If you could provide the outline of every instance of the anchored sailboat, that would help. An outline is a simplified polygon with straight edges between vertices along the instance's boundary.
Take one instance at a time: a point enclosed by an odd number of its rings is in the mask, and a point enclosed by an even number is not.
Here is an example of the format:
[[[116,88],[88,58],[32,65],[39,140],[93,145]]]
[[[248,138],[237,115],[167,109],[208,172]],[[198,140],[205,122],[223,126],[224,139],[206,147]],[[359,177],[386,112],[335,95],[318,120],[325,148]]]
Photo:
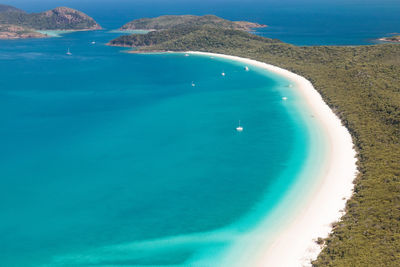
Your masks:
[[[239,132],[243,131],[243,127],[240,125],[240,121],[239,119],[239,124],[237,128],[235,129]]]

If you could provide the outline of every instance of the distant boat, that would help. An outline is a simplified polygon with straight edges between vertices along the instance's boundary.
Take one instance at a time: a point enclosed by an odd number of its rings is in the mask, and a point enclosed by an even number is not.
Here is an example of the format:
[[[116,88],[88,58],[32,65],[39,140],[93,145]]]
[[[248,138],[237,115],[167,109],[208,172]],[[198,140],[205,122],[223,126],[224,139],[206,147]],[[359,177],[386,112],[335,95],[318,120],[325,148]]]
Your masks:
[[[96,42],[94,41],[92,41],[91,44],[96,44]]]
[[[239,119],[239,124],[237,128],[235,129],[239,132],[242,132],[243,130],[243,128],[240,124],[240,120]]]
[[[220,74],[223,76],[225,76],[225,73],[223,72]]]
[[[195,84],[192,80],[191,86],[194,87],[195,87]]]
[[[245,66],[244,70],[245,68],[245,71],[249,71],[249,70],[248,66]]]
[[[282,97],[282,100],[286,101],[288,98],[286,97]]]
[[[71,54],[69,47],[66,54],[68,55],[72,55],[72,52]]]
[[[188,57],[190,55],[187,53],[185,53],[185,57]]]

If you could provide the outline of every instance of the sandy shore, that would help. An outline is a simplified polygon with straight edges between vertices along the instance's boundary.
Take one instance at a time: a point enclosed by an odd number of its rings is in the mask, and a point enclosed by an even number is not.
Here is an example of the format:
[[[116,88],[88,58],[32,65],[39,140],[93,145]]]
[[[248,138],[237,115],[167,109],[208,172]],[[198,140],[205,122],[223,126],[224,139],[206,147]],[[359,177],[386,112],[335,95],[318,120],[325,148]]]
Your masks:
[[[249,59],[226,55],[198,52],[186,52],[193,54],[224,58],[241,62],[245,65],[259,67],[282,76],[292,81],[296,85],[292,88],[298,91],[305,100],[318,123],[323,127],[329,145],[328,154],[323,170],[316,179],[318,186],[300,209],[295,217],[287,222],[287,226],[262,248],[260,255],[251,266],[272,266],[276,267],[311,266],[310,262],[320,253],[321,247],[314,241],[319,237],[327,237],[332,229],[332,222],[338,221],[343,214],[346,200],[351,197],[353,190],[353,181],[357,173],[355,152],[350,134],[342,124],[339,118],[335,115],[309,81],[302,77],[287,70],[275,66]]]

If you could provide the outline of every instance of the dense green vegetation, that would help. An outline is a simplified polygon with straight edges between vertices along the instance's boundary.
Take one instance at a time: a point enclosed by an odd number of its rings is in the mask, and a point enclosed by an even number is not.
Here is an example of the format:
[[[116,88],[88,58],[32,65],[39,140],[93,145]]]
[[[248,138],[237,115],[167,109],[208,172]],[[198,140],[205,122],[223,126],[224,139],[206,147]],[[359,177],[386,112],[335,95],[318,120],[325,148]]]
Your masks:
[[[168,50],[181,50],[178,48],[174,49],[174,46],[178,45],[181,47],[188,45],[194,49],[193,45],[200,49],[205,45],[219,46],[219,42],[223,41],[222,45],[226,45],[238,47],[243,44],[245,48],[247,46],[243,43],[249,40],[256,42],[264,43],[268,42],[275,43],[281,42],[278,40],[274,40],[260,37],[247,32],[222,28],[218,28],[206,26],[179,26],[166,30],[150,32],[146,34],[134,34],[121,36],[109,42],[109,45],[119,46],[138,47],[142,50],[165,50],[165,48],[170,47]]]
[[[68,30],[93,29],[99,29],[100,27],[92,18],[81,12],[76,10],[64,7],[55,8],[55,9],[39,13],[33,13],[29,14],[12,7],[0,5],[0,10],[4,10],[0,14],[0,24],[7,25],[13,25],[22,27],[26,27],[38,30],[59,30],[57,29]]]
[[[353,197],[347,202],[345,215],[336,223],[330,236],[322,243],[326,245],[313,266],[400,266],[400,54],[400,45],[392,44],[351,47],[318,46],[314,47],[298,47],[273,40],[256,36],[240,31],[202,27],[197,27],[172,33],[164,31],[156,34],[152,33],[146,36],[120,37],[125,39],[133,38],[132,44],[139,46],[138,51],[152,51],[157,50],[184,51],[193,50],[229,54],[249,58],[268,63],[290,70],[303,76],[310,80],[328,104],[340,118],[351,134],[358,153],[358,167],[360,172],[355,181],[355,189]]]
[[[174,27],[181,26],[207,26],[249,31],[253,28],[266,27],[266,25],[243,21],[231,21],[223,19],[214,15],[195,16],[193,15],[167,15],[154,18],[143,18],[131,21],[124,25],[119,29],[124,30],[133,30],[137,29],[148,30],[161,30],[170,29]]]

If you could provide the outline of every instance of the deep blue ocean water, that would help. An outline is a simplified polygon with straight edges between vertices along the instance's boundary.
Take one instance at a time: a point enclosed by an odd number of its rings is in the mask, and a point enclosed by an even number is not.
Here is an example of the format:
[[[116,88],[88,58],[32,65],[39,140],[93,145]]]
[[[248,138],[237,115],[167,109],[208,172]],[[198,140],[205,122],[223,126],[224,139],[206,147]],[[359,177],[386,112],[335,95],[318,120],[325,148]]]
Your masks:
[[[119,35],[109,31],[134,18],[167,14],[216,14],[229,19],[257,21],[271,26],[256,33],[301,45],[324,44],[354,45],[371,43],[371,39],[399,30],[398,3],[388,5],[372,1],[364,4],[338,4],[332,10],[332,4],[260,2],[181,2],[175,5],[161,1],[152,2],[122,1],[120,5],[107,3],[95,6],[89,1],[71,1],[69,6],[81,9],[96,18],[108,30],[67,34],[62,37],[36,40],[0,41],[0,260],[0,266],[118,266],[185,265],[203,263],[207,266],[218,266],[229,257],[257,244],[250,244],[242,238],[266,220],[269,228],[256,234],[262,237],[282,222],[267,215],[276,208],[290,188],[299,181],[298,175],[313,155],[314,167],[323,161],[323,135],[310,119],[301,99],[283,78],[250,66],[250,72],[245,72],[243,64],[209,57],[178,54],[135,55],[124,53],[124,49],[105,46],[105,42]],[[14,1],[31,12],[67,3],[59,1],[36,3]],[[304,186],[298,193],[299,198],[313,186],[313,180],[302,179]],[[240,119],[244,129],[242,133],[234,131]],[[68,47],[73,56],[65,55]],[[282,101],[282,96],[287,96],[289,101]]]

